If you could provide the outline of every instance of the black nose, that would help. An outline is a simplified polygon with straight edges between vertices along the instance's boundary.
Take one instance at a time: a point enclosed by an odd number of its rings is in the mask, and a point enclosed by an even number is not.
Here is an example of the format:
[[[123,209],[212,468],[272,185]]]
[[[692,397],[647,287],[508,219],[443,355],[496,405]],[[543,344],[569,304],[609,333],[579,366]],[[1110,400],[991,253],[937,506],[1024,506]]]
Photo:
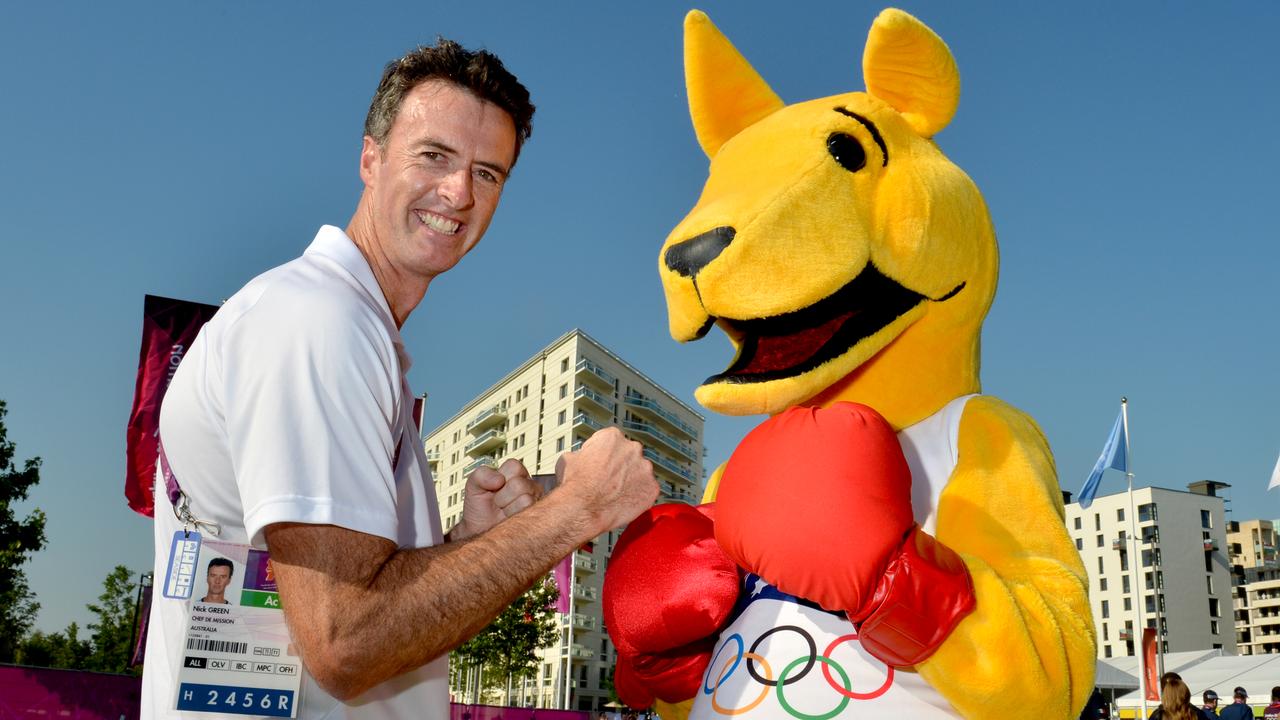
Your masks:
[[[713,260],[730,244],[736,233],[734,228],[723,225],[671,246],[665,253],[664,260],[667,267],[683,276],[692,277]]]

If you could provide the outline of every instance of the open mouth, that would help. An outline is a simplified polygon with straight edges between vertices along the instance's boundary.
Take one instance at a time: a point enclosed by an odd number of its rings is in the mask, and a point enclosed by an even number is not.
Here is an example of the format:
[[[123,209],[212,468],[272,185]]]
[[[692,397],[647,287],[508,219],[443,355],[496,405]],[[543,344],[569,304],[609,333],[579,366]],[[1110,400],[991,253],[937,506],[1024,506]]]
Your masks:
[[[799,375],[837,357],[929,298],[906,288],[882,274],[875,266],[869,263],[861,273],[833,294],[806,308],[772,317],[748,320],[710,318],[699,337],[715,322],[725,325],[727,331],[740,338],[738,356],[728,369],[707,379],[704,384],[723,382],[740,384],[769,381]],[[965,287],[963,282],[936,301],[948,300]]]

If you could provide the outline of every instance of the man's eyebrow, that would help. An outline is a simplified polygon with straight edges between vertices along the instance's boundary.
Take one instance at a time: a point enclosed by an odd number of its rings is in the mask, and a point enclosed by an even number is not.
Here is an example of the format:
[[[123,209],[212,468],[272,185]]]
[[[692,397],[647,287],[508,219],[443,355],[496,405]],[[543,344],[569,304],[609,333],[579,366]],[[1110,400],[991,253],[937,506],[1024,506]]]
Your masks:
[[[447,154],[457,155],[458,153],[456,149],[446,143],[434,138],[427,138],[420,141],[413,146],[415,150],[420,150],[428,148],[438,150]],[[497,163],[481,160],[476,160],[475,164],[498,173],[505,177],[510,174],[510,169],[503,166]]]

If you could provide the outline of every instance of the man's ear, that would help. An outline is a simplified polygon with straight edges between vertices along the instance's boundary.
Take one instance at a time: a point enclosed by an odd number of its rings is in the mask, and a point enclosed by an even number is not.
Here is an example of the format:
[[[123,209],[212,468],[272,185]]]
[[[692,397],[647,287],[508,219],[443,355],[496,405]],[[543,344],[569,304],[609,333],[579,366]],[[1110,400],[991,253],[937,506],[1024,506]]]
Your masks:
[[[382,148],[370,135],[364,135],[360,158],[360,176],[366,187],[371,187],[374,175],[374,167],[382,161]]]

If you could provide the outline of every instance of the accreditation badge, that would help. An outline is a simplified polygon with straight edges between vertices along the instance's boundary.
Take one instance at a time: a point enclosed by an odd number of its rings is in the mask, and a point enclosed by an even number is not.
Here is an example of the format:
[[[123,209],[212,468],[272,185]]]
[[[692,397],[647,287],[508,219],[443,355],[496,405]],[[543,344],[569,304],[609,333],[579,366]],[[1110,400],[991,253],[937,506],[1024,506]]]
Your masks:
[[[182,711],[296,718],[302,671],[301,662],[291,644],[268,554],[246,545],[207,540],[200,542],[191,586],[183,658],[179,669],[175,708]]]

